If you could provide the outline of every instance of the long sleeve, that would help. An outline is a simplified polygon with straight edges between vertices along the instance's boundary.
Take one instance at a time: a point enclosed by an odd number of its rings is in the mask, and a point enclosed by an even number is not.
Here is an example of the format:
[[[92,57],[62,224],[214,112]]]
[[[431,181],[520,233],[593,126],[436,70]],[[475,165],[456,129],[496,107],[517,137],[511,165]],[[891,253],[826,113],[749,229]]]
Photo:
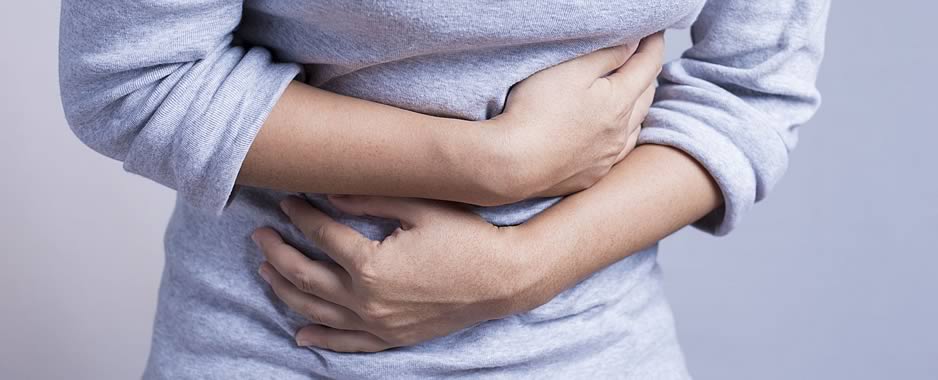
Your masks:
[[[713,0],[707,2],[692,29],[693,46],[678,59],[665,65],[659,78],[660,82],[654,105],[647,118],[639,142],[673,146],[691,155],[707,169],[722,191],[724,205],[695,224],[700,229],[718,235],[729,233],[754,203],[764,198],[787,169],[789,156],[797,141],[797,128],[811,118],[819,105],[820,99],[815,82],[824,47],[825,27],[830,4],[825,0]]]
[[[60,39],[60,80],[63,105],[69,125],[82,142],[102,154],[123,161],[125,170],[141,175],[176,190],[186,202],[209,212],[220,213],[227,203],[243,160],[257,132],[289,82],[299,73],[300,67],[295,64],[273,62],[270,51],[260,47],[248,48],[234,45],[233,33],[241,19],[243,1],[237,0],[62,0]]]

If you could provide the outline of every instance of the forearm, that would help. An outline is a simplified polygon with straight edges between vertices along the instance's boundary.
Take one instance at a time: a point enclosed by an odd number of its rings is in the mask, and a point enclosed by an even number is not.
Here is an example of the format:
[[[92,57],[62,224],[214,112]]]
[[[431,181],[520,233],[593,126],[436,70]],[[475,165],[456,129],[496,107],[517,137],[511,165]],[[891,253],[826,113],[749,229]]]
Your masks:
[[[485,165],[498,159],[488,132],[492,126],[462,120],[434,117],[376,103],[331,93],[294,81],[278,102],[255,139],[243,163],[237,180],[238,184],[292,191],[341,194],[361,194],[428,198],[480,204],[497,203],[497,192],[485,178]]]
[[[644,145],[637,148],[598,183],[591,188],[570,196],[520,227],[535,249],[530,251],[531,272],[536,278],[531,281],[533,302],[545,301],[595,272],[648,246],[702,217],[720,205],[722,199],[720,191],[708,173],[697,161],[675,148],[657,145]],[[529,308],[534,305],[521,306]]]

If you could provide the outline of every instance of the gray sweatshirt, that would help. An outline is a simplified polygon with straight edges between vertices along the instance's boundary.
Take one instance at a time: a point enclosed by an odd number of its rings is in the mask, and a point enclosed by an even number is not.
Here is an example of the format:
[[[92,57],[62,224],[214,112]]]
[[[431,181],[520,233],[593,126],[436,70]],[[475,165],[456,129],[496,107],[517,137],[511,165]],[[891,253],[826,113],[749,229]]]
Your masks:
[[[331,91],[425,113],[479,120],[499,114],[510,86],[539,70],[603,47],[633,42],[662,29],[692,27],[694,46],[663,69],[656,99],[639,142],[676,146],[701,162],[720,185],[726,204],[695,225],[707,231],[725,235],[755,202],[764,197],[785,171],[798,127],[810,118],[820,102],[814,81],[822,55],[828,0],[553,0],[358,1],[354,0],[66,0],[62,2],[60,67],[62,97],[69,125],[83,142],[103,154],[122,161],[125,169],[178,191],[177,203],[165,237],[166,258],[146,378],[485,378],[581,378],[688,379],[656,261],[656,246],[643,250],[599,272],[531,312],[481,324],[419,345],[372,354],[345,354],[294,346],[292,334],[307,322],[280,303],[255,273],[263,258],[248,237],[255,227],[272,225],[313,259],[328,259],[285,220],[275,205],[286,193],[234,185],[236,175],[255,134],[289,81],[297,79]],[[519,224],[561,199],[547,198],[476,210],[494,224]],[[395,226],[393,222],[338,214],[320,195],[306,194],[310,201],[373,239],[381,239]]]

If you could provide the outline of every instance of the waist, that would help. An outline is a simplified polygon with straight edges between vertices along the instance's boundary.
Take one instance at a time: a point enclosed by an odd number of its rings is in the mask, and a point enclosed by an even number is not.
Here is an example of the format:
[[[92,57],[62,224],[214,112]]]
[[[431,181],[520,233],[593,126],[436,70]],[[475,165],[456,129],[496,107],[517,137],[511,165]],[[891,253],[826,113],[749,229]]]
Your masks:
[[[620,372],[644,364],[638,360],[649,349],[666,349],[673,368],[683,368],[673,329],[673,323],[661,287],[655,245],[600,271],[533,311],[494,321],[490,321],[419,345],[373,354],[346,354],[298,348],[291,341],[297,328],[310,323],[286,308],[255,274],[262,257],[248,237],[253,228],[267,224],[285,232],[288,239],[311,248],[302,237],[293,234],[275,205],[283,194],[261,191],[241,193],[221,218],[203,214],[179,203],[166,234],[166,259],[148,374],[171,374],[180,369],[208,368],[239,368],[257,365],[255,373],[310,374],[341,378],[382,378],[392,371],[398,378],[452,376],[488,368],[494,377],[528,376],[513,372],[533,365],[551,368],[543,377],[555,377],[559,373],[574,374],[601,364]],[[251,363],[244,363],[244,355],[252,357]],[[193,351],[203,355],[189,357]]]

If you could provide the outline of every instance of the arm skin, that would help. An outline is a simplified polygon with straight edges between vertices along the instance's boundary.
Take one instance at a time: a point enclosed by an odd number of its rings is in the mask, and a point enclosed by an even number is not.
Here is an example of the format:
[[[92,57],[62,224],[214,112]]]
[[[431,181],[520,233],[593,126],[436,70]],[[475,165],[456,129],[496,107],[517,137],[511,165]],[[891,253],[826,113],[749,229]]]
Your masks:
[[[300,199],[286,200],[282,209],[296,226],[339,265],[311,261],[282,240],[274,230],[261,228],[253,236],[269,262],[261,267],[261,275],[288,306],[318,323],[301,329],[297,334],[298,345],[313,345],[338,351],[378,351],[397,346],[409,345],[480,322],[527,311],[545,303],[589,275],[657,241],[707,214],[721,204],[721,192],[709,174],[696,160],[677,149],[662,145],[646,145],[636,148],[594,186],[570,196],[520,226],[495,228],[471,212],[441,202],[385,197],[331,197],[332,204],[345,213],[401,220],[402,228],[381,242],[370,241],[350,228],[332,220]],[[484,267],[498,269],[469,273],[456,268]]]
[[[221,216],[236,184],[290,191],[422,197],[486,205],[510,203],[528,197],[566,194],[593,185],[637,140],[632,109],[637,96],[629,96],[635,83],[651,84],[655,75],[615,75],[636,48],[635,44],[599,50],[543,70],[511,88],[513,95],[500,116],[492,120],[474,122],[429,116],[320,90],[294,80],[303,67],[296,63],[276,61],[272,52],[263,46],[243,46],[236,35],[245,6],[241,0],[172,1],[166,0],[139,0],[131,8],[115,0],[62,0],[59,71],[63,110],[71,129],[83,143],[106,156],[122,161],[124,169],[176,190],[179,199],[196,209]],[[639,107],[634,119],[643,120],[648,107]]]
[[[493,138],[484,124],[455,119],[435,117],[328,92],[299,82],[292,81],[257,135],[239,172],[237,184],[291,191],[342,194],[373,194],[376,188],[382,195],[419,197],[486,204],[499,201],[483,178],[485,163],[495,161],[495,150],[488,141]]]
[[[708,172],[695,160],[683,152],[672,147],[659,145],[641,145],[634,150],[605,177],[591,188],[570,196],[520,227],[521,237],[529,248],[521,251],[525,253],[524,265],[532,276],[527,282],[529,291],[513,298],[510,308],[518,312],[526,311],[545,303],[564,290],[573,286],[593,273],[618,261],[656,242],[699,219],[719,206],[722,201],[721,192]]]
[[[312,261],[287,243],[271,228],[261,228],[252,235],[268,261],[260,267],[261,276],[290,308],[316,323],[299,329],[295,337],[299,346],[314,346],[340,352],[372,352],[416,344],[478,323],[532,310],[594,272],[633,253],[701,217],[720,203],[720,192],[708,174],[694,159],[671,147],[655,145],[639,146],[595,186],[569,197],[521,226],[496,228],[469,211],[442,202],[408,198],[372,197],[332,197],[332,204],[346,213],[398,219],[403,226],[381,242],[371,241],[299,199],[287,198],[282,204],[283,211],[302,232],[336,262]],[[489,269],[475,272],[463,269],[484,267]]]
[[[817,108],[819,97],[814,81],[823,52],[823,37],[829,2],[800,0],[726,0],[708,2],[693,29],[694,47],[663,70],[655,104],[644,124],[639,146],[594,186],[570,196],[521,226],[496,228],[482,225],[484,221],[427,201],[385,199],[332,202],[344,211],[393,218],[401,216],[413,222],[380,243],[361,242],[364,238],[301,201],[288,201],[285,209],[294,224],[335,260],[351,262],[339,269],[308,260],[269,229],[258,230],[254,235],[268,261],[260,271],[289,308],[323,319],[321,311],[337,308],[328,304],[310,304],[300,293],[330,297],[355,315],[336,315],[322,324],[304,327],[297,332],[297,343],[342,351],[378,351],[398,346],[415,344],[483,321],[533,309],[598,270],[645,247],[692,222],[716,234],[726,234],[755,201],[763,198],[785,171],[789,152],[797,140],[796,127],[807,121]],[[330,287],[323,281],[301,281],[292,277],[315,270],[321,275],[325,268],[335,269],[331,279],[351,279],[352,287]],[[465,271],[467,267],[487,270]],[[721,205],[720,212],[708,213]]]
[[[654,35],[643,41],[640,48],[633,45],[603,49],[543,70],[515,86],[500,117],[478,122],[436,117],[324,91],[298,82],[291,82],[260,129],[247,153],[236,182],[245,185],[291,191],[357,195],[363,194],[445,200],[488,206],[515,202],[533,196],[559,195],[581,190],[596,182],[634,147],[640,125],[653,98],[653,82],[661,60],[655,53],[664,48],[661,35]],[[563,144],[552,140],[564,135]]]

